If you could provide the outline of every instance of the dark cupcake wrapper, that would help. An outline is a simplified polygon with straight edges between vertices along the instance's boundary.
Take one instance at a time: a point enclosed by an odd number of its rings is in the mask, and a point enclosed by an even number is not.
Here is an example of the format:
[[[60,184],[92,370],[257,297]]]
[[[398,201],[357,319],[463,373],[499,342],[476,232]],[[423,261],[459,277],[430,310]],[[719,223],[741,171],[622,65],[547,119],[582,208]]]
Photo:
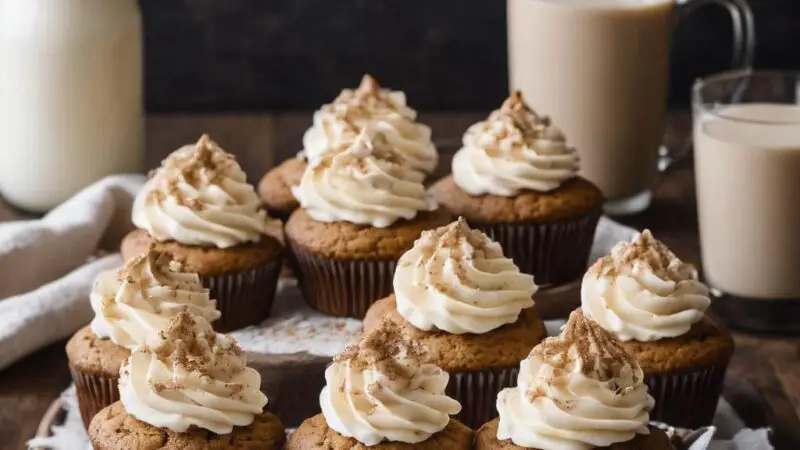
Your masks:
[[[307,304],[316,310],[331,316],[363,319],[370,306],[376,301],[387,296],[392,292],[393,278],[397,260],[336,260],[313,254],[291,240],[287,238],[287,242],[292,252],[301,290]]]
[[[204,285],[210,290],[210,297],[217,300],[217,307],[222,316],[212,324],[217,332],[231,331],[257,324],[269,317],[275,297],[277,283],[283,266],[283,258],[281,257],[266,264],[250,270],[203,278]]]
[[[266,207],[267,213],[271,218],[280,220],[284,224],[286,223],[291,215],[294,211],[294,209],[290,210],[290,211],[274,209]]]
[[[462,410],[455,418],[471,428],[476,429],[498,416],[496,401],[498,393],[505,388],[516,386],[519,367],[503,369],[494,369],[470,372],[450,372],[450,378],[447,388],[447,395],[461,402]]]
[[[586,270],[596,228],[601,212],[600,210],[574,219],[540,223],[493,223],[470,222],[471,226],[482,230],[502,246],[505,256],[512,258],[522,272],[534,275],[536,283],[541,287],[562,285],[579,279]]]
[[[88,429],[90,423],[93,417],[101,410],[119,400],[118,380],[118,376],[110,377],[97,374],[86,373],[79,370],[70,365],[70,372],[75,385],[78,404],[82,420],[85,428]]]
[[[675,427],[694,429],[704,426],[711,425],[723,387],[728,360],[694,371],[679,373],[649,374],[644,377],[650,394],[655,400],[655,406],[650,415],[650,420],[663,422]]]

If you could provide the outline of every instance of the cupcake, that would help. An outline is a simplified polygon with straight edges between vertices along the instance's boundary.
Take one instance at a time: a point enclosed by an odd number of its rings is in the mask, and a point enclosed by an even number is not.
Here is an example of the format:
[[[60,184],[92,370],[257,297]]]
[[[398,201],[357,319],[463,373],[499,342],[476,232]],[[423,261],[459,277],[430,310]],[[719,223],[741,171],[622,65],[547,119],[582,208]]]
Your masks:
[[[709,291],[698,279],[697,271],[692,265],[683,262],[646,229],[630,242],[622,242],[613,248],[610,255],[599,260],[587,272],[582,282],[581,299],[584,314],[603,328],[616,335],[627,351],[635,357],[645,373],[645,380],[656,400],[656,408],[651,414],[651,418],[674,426],[693,428],[710,424],[720,397],[726,369],[734,350],[734,343],[731,335],[705,314],[710,304]]]
[[[438,163],[438,154],[432,141],[430,128],[416,121],[417,117],[416,111],[407,106],[405,94],[400,91],[382,89],[374,78],[366,74],[357,89],[344,89],[332,103],[324,105],[314,113],[313,124],[303,136],[303,149],[297,157],[288,160],[268,172],[259,183],[259,194],[268,211],[281,219],[286,219],[300,205],[291,193],[291,187],[298,184],[309,161],[317,161],[331,149],[346,147],[352,144],[366,125],[371,124],[381,131],[392,146],[412,168],[428,175],[433,173]]]
[[[653,407],[654,401],[643,381],[643,373],[633,356],[626,352],[618,340],[611,334],[585,318],[581,310],[572,313],[560,336],[548,338],[534,348],[528,357],[521,362],[517,386],[503,390],[497,397],[498,418],[482,426],[476,434],[475,450],[501,450],[532,449],[545,450],[570,449],[653,450],[674,450],[674,446],[663,431],[649,426],[649,412]]]
[[[599,189],[588,181],[578,176],[579,162],[575,149],[567,146],[564,135],[544,116],[539,116],[524,103],[521,93],[517,90],[503,104],[501,108],[491,113],[487,120],[472,125],[463,136],[463,147],[455,154],[452,164],[453,174],[434,185],[432,191],[439,203],[455,214],[466,218],[472,226],[483,230],[502,245],[505,253],[515,261],[523,272],[534,275],[539,286],[560,285],[579,280],[586,268],[597,222],[602,211],[603,198]]]
[[[448,389],[450,394],[464,405],[464,410],[458,418],[468,426],[477,427],[496,416],[494,405],[497,392],[515,383],[518,364],[547,333],[535,309],[532,297],[537,289],[532,276],[521,272],[511,259],[505,257],[500,246],[479,230],[471,230],[462,218],[450,225],[424,232],[413,248],[401,257],[394,277],[394,294],[375,303],[364,319],[364,330],[372,330],[385,317],[394,322],[410,336],[428,349],[432,363],[447,371],[454,378]]]
[[[168,255],[150,249],[146,255],[136,257],[126,263],[120,270],[101,273],[97,278],[90,295],[90,301],[95,317],[90,325],[80,330],[68,341],[66,349],[71,373],[75,383],[80,413],[86,427],[97,412],[119,399],[117,384],[121,367],[130,354],[130,350],[144,343],[146,335],[167,325],[171,317],[185,310],[212,322],[220,317],[215,301],[210,299],[208,290],[204,288],[197,274],[185,271],[181,264],[171,260]]]
[[[275,217],[285,222],[289,217],[293,211],[299,207],[299,203],[293,194],[291,188],[299,184],[303,174],[308,165],[307,161],[304,156],[299,155],[296,157],[288,159],[271,170],[262,178],[258,186],[258,194],[264,206],[272,217]]]
[[[94,450],[151,449],[251,449],[280,450],[285,440],[285,430],[279,419],[264,410],[268,400],[260,390],[261,378],[258,372],[246,366],[246,355],[232,338],[216,333],[205,319],[183,312],[173,318],[166,328],[148,335],[146,344],[136,348],[121,369],[119,383],[121,400],[103,409],[92,419],[88,432]]]
[[[163,161],[136,197],[133,208],[133,222],[139,228],[124,238],[121,249],[124,260],[143,253],[152,245],[159,251],[167,253],[184,264],[188,270],[198,273],[217,301],[223,318],[214,325],[220,331],[228,331],[259,323],[268,317],[273,302],[278,277],[282,266],[283,248],[279,240],[269,234],[269,218],[263,209],[253,187],[246,183],[246,176],[233,157],[204,134],[197,143],[180,148]]]
[[[446,372],[427,360],[426,349],[408,336],[394,323],[386,321],[365,335],[363,339],[336,357],[325,373],[326,385],[319,396],[322,413],[304,421],[288,440],[285,450],[344,450],[369,448],[377,450],[426,449],[439,449],[466,450],[471,448],[473,431],[449,416],[461,411],[461,404],[444,394],[449,377]]]
[[[303,208],[293,212],[284,229],[286,241],[292,252],[305,299],[311,307],[329,315],[362,318],[371,304],[391,292],[394,269],[398,258],[411,247],[422,231],[448,223],[451,219],[450,213],[438,207],[427,194],[422,182],[424,174],[411,168],[394,148],[384,133],[371,125],[366,127],[354,143],[336,152],[332,152],[309,166],[300,183],[293,191]]]

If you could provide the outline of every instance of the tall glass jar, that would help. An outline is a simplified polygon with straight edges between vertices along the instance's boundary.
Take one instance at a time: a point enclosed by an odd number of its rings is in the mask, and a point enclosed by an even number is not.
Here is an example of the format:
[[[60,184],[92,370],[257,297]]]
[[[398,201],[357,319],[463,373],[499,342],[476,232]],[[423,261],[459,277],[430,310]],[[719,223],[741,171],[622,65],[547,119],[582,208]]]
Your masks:
[[[142,35],[141,14],[136,0],[0,0],[0,166],[0,195],[19,208],[35,212],[44,212],[56,206],[84,187],[107,175],[141,170],[143,160],[142,89]]]

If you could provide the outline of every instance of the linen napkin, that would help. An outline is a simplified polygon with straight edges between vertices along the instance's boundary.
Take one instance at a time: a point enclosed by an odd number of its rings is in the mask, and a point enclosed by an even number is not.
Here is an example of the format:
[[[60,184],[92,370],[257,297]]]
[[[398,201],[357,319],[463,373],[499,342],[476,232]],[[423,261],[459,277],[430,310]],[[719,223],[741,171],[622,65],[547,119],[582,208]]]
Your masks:
[[[146,179],[143,175],[121,175],[106,178],[88,187],[40,219],[0,223],[0,371],[18,360],[52,343],[69,336],[91,320],[92,313],[88,300],[88,293],[97,274],[121,265],[121,259],[116,251],[122,238],[132,228],[130,213],[134,196]],[[99,255],[115,252],[106,256]]]

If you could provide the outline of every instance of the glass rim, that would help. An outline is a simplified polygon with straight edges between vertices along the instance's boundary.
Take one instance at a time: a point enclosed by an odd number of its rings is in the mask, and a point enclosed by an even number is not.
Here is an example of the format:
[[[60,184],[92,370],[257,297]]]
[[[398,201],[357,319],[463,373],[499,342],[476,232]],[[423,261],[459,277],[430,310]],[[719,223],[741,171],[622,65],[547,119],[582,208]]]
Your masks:
[[[750,68],[745,68],[718,72],[695,80],[692,87],[692,106],[701,108],[705,114],[709,114],[717,118],[729,121],[736,122],[776,126],[790,126],[800,124],[800,120],[794,121],[781,121],[769,120],[747,119],[720,114],[716,109],[707,107],[708,103],[701,100],[702,96],[701,91],[712,83],[739,80],[746,80],[764,77],[792,77],[796,78],[800,87],[800,71],[794,70],[757,70]],[[793,105],[800,108],[800,104],[784,103],[788,105]],[[744,104],[746,103],[731,103],[727,105]],[[766,101],[763,103],[776,103]]]

